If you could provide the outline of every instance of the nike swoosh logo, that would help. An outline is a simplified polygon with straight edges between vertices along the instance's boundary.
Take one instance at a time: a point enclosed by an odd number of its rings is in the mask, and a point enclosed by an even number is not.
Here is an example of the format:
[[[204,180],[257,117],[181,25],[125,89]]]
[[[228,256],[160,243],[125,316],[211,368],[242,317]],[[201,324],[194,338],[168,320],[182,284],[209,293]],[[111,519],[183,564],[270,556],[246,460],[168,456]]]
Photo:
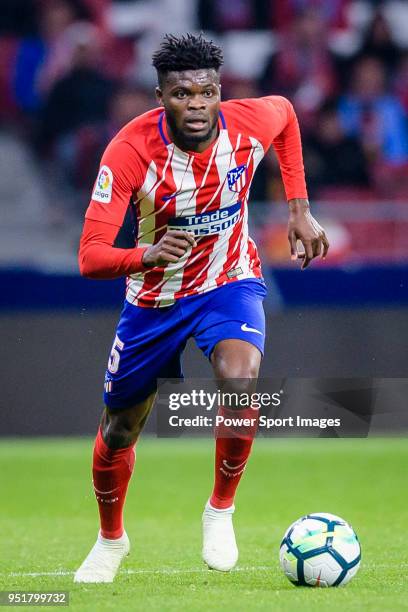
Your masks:
[[[234,466],[229,465],[227,461],[225,460],[222,461],[223,465],[227,468],[233,470],[237,469],[243,466],[247,461],[247,460],[238,465]]]
[[[246,332],[250,332],[257,333],[261,335],[262,335],[262,332],[254,328],[248,327],[246,323],[245,323],[241,325],[241,330]]]

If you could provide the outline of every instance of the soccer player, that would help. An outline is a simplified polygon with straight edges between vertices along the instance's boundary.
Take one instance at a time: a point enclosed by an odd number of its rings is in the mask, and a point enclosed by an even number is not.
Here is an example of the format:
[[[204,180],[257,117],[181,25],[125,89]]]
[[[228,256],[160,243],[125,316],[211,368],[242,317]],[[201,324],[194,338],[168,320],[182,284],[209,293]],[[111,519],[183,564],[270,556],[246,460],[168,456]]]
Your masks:
[[[130,547],[123,523],[123,507],[135,459],[135,444],[154,402],[157,379],[182,377],[180,357],[189,337],[193,337],[211,363],[217,381],[228,381],[230,391],[244,392],[256,381],[264,349],[265,322],[262,302],[266,292],[256,247],[248,233],[248,197],[253,174],[269,147],[274,146],[280,165],[289,208],[288,233],[292,260],[302,258],[302,268],[306,268],[315,256],[325,257],[329,247],[325,233],[310,213],[305,182],[299,128],[293,107],[287,99],[277,96],[221,102],[220,67],[223,62],[221,49],[205,38],[188,34],[180,37],[166,36],[152,60],[158,75],[157,99],[160,106],[134,119],[114,137],[103,155],[84,226],[79,253],[80,271],[85,277],[105,279],[127,276],[126,297],[109,360],[104,389],[105,408],[95,443],[93,458],[93,482],[100,515],[100,530],[95,545],[75,574],[75,582],[112,582]],[[235,492],[247,462],[253,439],[253,431],[229,436],[218,429],[215,447],[215,483],[203,513],[203,559],[210,568],[226,572],[236,565],[238,553],[232,522]],[[134,248],[120,248],[121,228],[129,218],[134,222],[135,236]],[[297,239],[303,244],[304,254],[298,253]],[[230,408],[220,407],[227,414]]]

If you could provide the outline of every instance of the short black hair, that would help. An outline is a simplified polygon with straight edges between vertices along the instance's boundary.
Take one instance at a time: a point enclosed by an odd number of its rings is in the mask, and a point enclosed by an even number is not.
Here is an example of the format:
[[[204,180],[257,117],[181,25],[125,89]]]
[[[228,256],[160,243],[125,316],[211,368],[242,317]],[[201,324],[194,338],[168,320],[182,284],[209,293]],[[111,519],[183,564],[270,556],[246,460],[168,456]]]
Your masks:
[[[152,62],[157,71],[159,83],[162,83],[166,74],[171,71],[197,70],[202,68],[215,69],[217,72],[223,63],[223,55],[221,47],[215,44],[210,40],[206,40],[200,32],[199,36],[188,33],[185,35],[177,36],[166,34],[159,48],[152,56]]]

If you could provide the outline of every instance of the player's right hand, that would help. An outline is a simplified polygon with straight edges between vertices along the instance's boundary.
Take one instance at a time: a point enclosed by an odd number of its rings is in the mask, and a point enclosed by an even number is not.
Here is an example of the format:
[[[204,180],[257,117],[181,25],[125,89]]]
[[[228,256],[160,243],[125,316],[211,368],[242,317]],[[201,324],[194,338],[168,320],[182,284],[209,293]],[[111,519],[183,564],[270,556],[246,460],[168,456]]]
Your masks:
[[[181,257],[185,254],[188,249],[197,245],[193,233],[180,230],[167,230],[166,234],[162,237],[158,243],[147,248],[143,255],[142,260],[145,266],[149,267],[160,266],[178,262]]]

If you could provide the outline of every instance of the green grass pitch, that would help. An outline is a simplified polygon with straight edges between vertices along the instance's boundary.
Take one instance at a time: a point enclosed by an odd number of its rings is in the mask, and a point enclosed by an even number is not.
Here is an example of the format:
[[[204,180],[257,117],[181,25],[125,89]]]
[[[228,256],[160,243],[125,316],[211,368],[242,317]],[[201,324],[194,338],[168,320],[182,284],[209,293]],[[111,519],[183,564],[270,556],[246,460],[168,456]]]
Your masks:
[[[235,526],[240,553],[238,568],[227,575],[206,570],[201,561],[201,513],[212,484],[212,442],[207,440],[161,440],[145,438],[139,442],[135,472],[130,486],[125,518],[133,549],[113,585],[73,585],[73,573],[93,544],[97,533],[97,509],[91,490],[90,467],[92,444],[91,439],[26,440],[0,442],[1,503],[0,590],[70,590],[70,610],[87,611],[123,610],[176,611],[262,610],[285,611],[361,611],[406,609],[408,592],[407,464],[408,446],[406,439],[372,439],[258,440],[236,499]],[[330,589],[296,588],[289,583],[278,567],[279,541],[288,525],[303,514],[317,511],[336,513],[349,521],[358,533],[362,546],[362,566],[355,579],[344,588]]]

